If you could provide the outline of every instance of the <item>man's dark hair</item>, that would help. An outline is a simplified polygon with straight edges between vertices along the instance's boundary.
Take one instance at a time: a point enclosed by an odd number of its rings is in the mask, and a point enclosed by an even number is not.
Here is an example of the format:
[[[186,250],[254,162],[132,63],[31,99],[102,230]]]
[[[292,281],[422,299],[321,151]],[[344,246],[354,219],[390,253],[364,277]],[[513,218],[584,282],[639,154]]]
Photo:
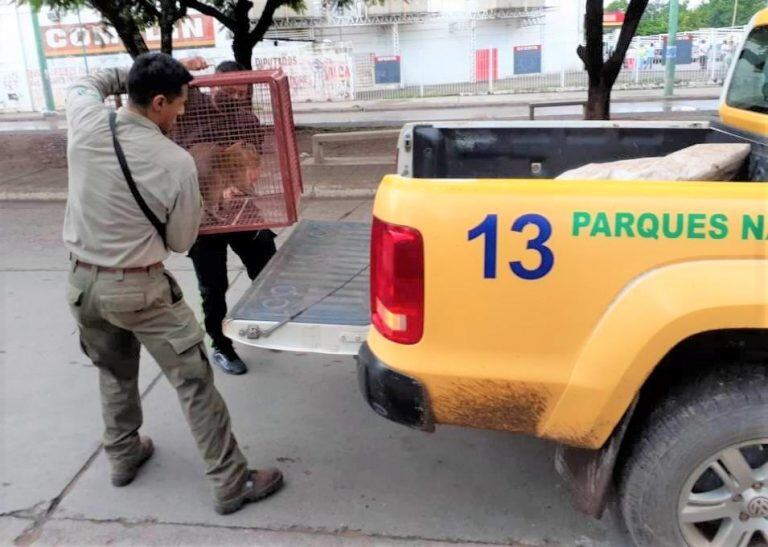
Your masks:
[[[154,97],[158,95],[163,95],[172,100],[182,94],[182,87],[192,81],[193,77],[187,69],[177,60],[166,54],[158,52],[143,53],[136,58],[128,76],[128,92],[130,100],[135,105],[145,107],[149,105]]]
[[[220,63],[215,67],[215,72],[218,73],[230,72],[239,71],[243,71],[247,69],[237,61],[228,60]]]

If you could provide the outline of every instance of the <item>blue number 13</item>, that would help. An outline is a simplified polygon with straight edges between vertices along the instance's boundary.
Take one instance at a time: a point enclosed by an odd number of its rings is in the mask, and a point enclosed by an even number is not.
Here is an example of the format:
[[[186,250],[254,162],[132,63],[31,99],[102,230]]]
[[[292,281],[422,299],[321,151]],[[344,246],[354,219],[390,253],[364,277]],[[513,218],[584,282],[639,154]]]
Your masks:
[[[537,280],[547,275],[552,269],[554,265],[554,255],[550,248],[545,245],[552,235],[551,223],[544,217],[538,214],[527,214],[518,218],[512,225],[511,230],[517,232],[522,232],[527,225],[534,224],[539,230],[537,237],[528,241],[526,249],[538,252],[541,258],[539,266],[534,269],[525,268],[521,261],[513,261],[509,263],[510,269],[517,277],[527,280]],[[497,272],[497,260],[498,218],[496,214],[488,214],[483,222],[468,232],[468,240],[471,241],[481,236],[485,236],[484,263],[484,279],[495,279]]]

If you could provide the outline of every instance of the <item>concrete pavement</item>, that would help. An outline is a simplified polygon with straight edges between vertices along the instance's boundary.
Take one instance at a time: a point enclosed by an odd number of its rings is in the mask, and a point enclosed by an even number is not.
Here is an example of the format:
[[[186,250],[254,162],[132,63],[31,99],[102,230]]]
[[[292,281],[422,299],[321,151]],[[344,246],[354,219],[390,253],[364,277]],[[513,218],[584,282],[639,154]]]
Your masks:
[[[141,362],[146,433],[154,437],[158,451],[134,484],[121,490],[108,486],[106,461],[98,446],[101,429],[96,372],[78,350],[76,330],[63,298],[67,258],[59,239],[64,204],[35,202],[0,204],[0,544],[123,544],[252,543],[276,545],[438,545],[432,542],[544,545],[627,545],[628,540],[612,511],[598,523],[571,510],[565,488],[552,467],[552,443],[495,432],[443,427],[431,436],[385,421],[368,409],[357,391],[353,359],[251,350],[245,355],[252,372],[239,378],[216,373],[216,381],[231,409],[236,435],[253,466],[278,464],[286,471],[287,486],[278,496],[228,517],[219,517],[211,509],[203,469],[172,390],[146,355]],[[302,218],[362,221],[370,218],[370,200],[310,200],[303,202]],[[167,264],[176,273],[193,308],[200,308],[190,261],[175,255]],[[232,285],[228,298],[234,302],[249,285],[235,257],[230,262]]]

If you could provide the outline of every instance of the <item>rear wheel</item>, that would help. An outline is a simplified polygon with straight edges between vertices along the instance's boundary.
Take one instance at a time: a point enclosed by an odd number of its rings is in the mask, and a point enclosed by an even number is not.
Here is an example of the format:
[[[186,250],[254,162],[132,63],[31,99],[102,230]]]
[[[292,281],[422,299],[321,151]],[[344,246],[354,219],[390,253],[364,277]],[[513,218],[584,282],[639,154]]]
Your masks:
[[[641,546],[672,545],[739,547],[768,546],[768,375],[764,366],[744,366],[708,374],[672,389],[663,401],[646,416],[638,432],[639,439],[630,449],[620,484],[621,506],[626,523],[635,542]]]

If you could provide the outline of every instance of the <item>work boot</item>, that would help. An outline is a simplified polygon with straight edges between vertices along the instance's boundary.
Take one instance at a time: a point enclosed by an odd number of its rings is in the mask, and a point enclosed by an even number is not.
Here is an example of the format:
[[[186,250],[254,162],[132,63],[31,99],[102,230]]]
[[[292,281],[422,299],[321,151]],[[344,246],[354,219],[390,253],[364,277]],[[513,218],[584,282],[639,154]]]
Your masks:
[[[143,465],[153,454],[154,448],[152,440],[148,437],[142,436],[140,439],[140,449],[134,461],[125,466],[119,471],[112,471],[110,479],[113,486],[118,487],[124,487],[131,483],[137,475],[139,470]]]
[[[221,369],[228,374],[239,375],[246,373],[248,369],[244,362],[237,355],[234,350],[224,351],[214,348],[212,355],[213,362]]]
[[[280,470],[275,468],[269,468],[261,470],[249,470],[246,480],[243,484],[240,491],[231,497],[226,497],[221,499],[217,498],[214,502],[214,508],[217,513],[221,515],[229,514],[239,510],[245,504],[259,501],[276,492],[283,486],[283,476]]]

